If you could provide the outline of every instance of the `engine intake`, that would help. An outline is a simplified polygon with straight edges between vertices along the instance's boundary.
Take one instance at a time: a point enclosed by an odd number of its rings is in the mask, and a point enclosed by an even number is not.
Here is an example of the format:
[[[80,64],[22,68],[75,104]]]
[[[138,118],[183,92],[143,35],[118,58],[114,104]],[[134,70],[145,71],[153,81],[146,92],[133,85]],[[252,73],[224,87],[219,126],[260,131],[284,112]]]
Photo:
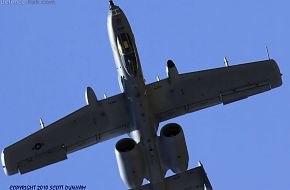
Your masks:
[[[172,170],[174,173],[178,173],[186,171],[188,167],[189,157],[185,140],[183,131],[180,125],[179,125],[175,123],[169,123],[162,128],[160,134],[160,139],[159,144],[160,142],[160,147],[161,157],[167,168]]]
[[[123,181],[128,187],[132,189],[141,186],[145,175],[144,162],[144,161],[141,149],[140,151],[140,146],[132,139],[129,138],[125,138],[120,140],[116,143],[115,150],[116,157],[121,178]]]

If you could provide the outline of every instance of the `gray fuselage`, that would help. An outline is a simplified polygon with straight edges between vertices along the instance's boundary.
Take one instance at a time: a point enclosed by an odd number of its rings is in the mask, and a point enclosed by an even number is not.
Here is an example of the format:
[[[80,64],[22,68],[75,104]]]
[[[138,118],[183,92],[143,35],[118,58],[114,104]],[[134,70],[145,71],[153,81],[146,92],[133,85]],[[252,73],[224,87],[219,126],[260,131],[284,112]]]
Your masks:
[[[121,91],[124,92],[126,98],[130,120],[130,137],[132,138],[141,145],[145,158],[147,175],[146,177],[156,189],[164,189],[162,180],[164,175],[164,171],[162,168],[162,163],[160,159],[158,148],[158,140],[157,135],[158,123],[154,120],[146,94],[146,88],[143,76],[138,54],[133,33],[129,23],[124,13],[119,7],[114,5],[110,9],[107,23],[109,36],[118,74]]]

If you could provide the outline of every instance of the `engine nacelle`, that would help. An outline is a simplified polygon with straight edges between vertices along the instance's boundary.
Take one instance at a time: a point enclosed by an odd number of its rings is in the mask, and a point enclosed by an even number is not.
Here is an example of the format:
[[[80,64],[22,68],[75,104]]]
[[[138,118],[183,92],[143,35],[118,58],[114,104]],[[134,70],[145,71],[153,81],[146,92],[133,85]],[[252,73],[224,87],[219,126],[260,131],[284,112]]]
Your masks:
[[[125,138],[120,140],[116,143],[115,150],[116,157],[121,178],[126,185],[131,189],[141,186],[144,178],[145,176],[145,170],[144,166],[145,164],[141,149],[140,148],[133,139],[129,138]]]
[[[161,129],[160,136],[160,141],[159,141],[161,156],[163,161],[167,168],[171,169],[174,173],[178,173],[186,171],[188,167],[189,157],[185,140],[184,134],[182,129],[181,126],[175,123],[171,123],[166,125]]]
[[[179,74],[178,71],[173,61],[172,60],[168,60],[167,63],[166,71],[167,73],[167,77],[173,79],[179,78],[178,77]]]

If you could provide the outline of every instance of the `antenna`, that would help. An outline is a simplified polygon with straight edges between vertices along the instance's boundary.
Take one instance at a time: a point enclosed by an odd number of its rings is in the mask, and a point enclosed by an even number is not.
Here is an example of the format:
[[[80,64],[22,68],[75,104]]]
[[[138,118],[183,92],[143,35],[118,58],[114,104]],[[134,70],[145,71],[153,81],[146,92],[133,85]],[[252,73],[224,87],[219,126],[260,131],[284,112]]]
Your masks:
[[[40,118],[40,125],[43,130],[45,127],[44,123],[41,117]]]
[[[229,63],[226,57],[224,57],[224,63],[226,67],[229,67]]]
[[[268,58],[270,61],[270,55],[269,50],[266,44],[266,49]]]

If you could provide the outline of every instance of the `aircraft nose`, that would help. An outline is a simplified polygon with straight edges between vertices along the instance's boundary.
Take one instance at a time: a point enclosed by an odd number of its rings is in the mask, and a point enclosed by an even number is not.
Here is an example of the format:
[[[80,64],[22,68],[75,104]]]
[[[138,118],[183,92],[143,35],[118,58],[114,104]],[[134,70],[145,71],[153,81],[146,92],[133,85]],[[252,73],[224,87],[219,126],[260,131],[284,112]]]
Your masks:
[[[124,15],[122,11],[119,6],[113,5],[114,6],[110,7],[109,11],[109,15],[110,17],[114,17],[118,16],[119,18],[120,14],[122,17]]]
[[[111,10],[115,9],[116,6],[115,5],[113,1],[114,0],[109,0],[109,9]]]

